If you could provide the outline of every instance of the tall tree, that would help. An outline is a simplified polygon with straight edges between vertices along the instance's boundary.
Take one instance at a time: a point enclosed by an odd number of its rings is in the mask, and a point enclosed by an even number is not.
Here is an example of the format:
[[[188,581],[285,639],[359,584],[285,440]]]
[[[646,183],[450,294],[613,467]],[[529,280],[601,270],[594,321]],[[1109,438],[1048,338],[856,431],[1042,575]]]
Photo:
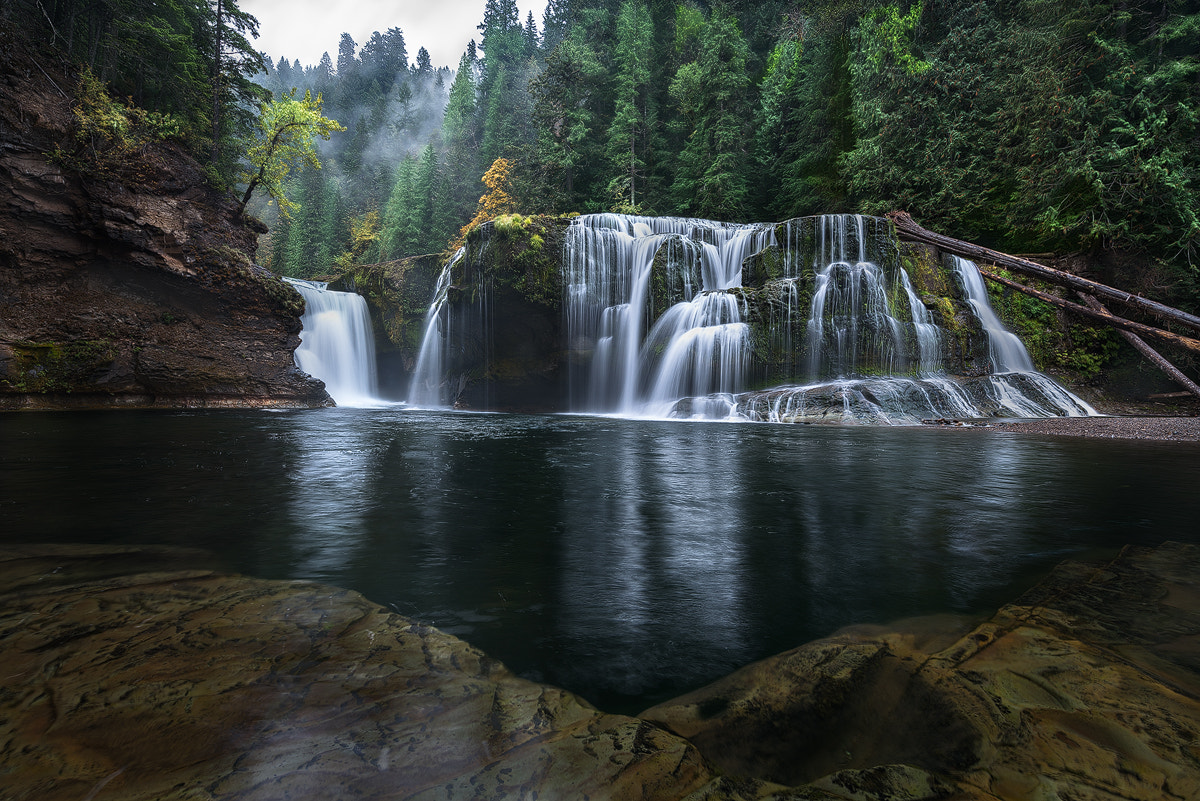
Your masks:
[[[720,219],[739,219],[745,216],[750,198],[747,174],[750,161],[747,147],[749,114],[746,100],[750,83],[746,72],[748,52],[735,18],[721,7],[715,7],[708,19],[700,22],[696,40],[696,58],[680,67],[671,83],[670,90],[687,132],[686,144],[678,157],[676,173],[672,190],[677,208],[688,213]]]
[[[552,208],[564,210],[574,207],[582,199],[577,192],[577,174],[582,167],[600,159],[594,159],[597,142],[592,135],[596,114],[594,106],[605,72],[594,52],[581,36],[570,36],[547,55],[546,69],[531,83],[531,91],[535,100],[534,118],[538,133],[536,164],[541,172],[540,184],[544,198]]]
[[[652,47],[654,35],[653,22],[644,0],[624,0],[617,19],[615,58],[616,73],[615,113],[608,130],[607,154],[615,176],[609,183],[609,196],[621,199],[620,207],[633,211],[639,210],[639,190],[643,207],[649,203],[649,194],[644,183],[647,177],[651,146],[657,122],[657,115],[652,93],[650,64],[653,54]]]
[[[258,36],[258,23],[256,18],[240,10],[234,0],[215,0],[212,9],[212,53],[211,62],[212,126],[210,154],[210,165],[217,174],[229,174],[233,168],[234,160],[223,155],[231,139],[245,135],[252,123],[246,108],[264,98],[251,77],[265,69],[265,61],[248,41]]]
[[[451,216],[457,219],[467,219],[471,216],[478,196],[480,175],[478,129],[476,118],[476,91],[474,77],[475,64],[469,48],[462,56],[450,90],[443,119],[442,134],[446,152],[446,190]]]
[[[313,99],[310,92],[306,92],[303,99],[297,100],[292,92],[282,96],[277,100],[264,102],[261,107],[258,122],[258,129],[246,156],[247,165],[241,176],[246,188],[237,213],[242,214],[255,191],[260,187],[279,203],[280,212],[286,215],[294,205],[284,195],[284,181],[295,166],[304,166],[317,171],[321,166],[312,140],[317,137],[328,140],[332,132],[346,130],[339,123],[323,116],[321,96]]]

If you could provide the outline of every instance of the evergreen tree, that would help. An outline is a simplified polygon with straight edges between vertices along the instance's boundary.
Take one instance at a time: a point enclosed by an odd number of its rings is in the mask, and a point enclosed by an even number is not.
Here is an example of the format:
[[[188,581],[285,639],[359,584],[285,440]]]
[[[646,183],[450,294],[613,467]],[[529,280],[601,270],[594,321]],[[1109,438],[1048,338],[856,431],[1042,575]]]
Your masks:
[[[648,190],[645,186],[657,116],[650,85],[653,35],[653,23],[644,0],[624,0],[617,19],[615,62],[617,68],[614,117],[608,131],[607,155],[616,177],[609,182],[609,195],[621,200],[619,207],[634,212],[651,203]]]
[[[357,52],[357,45],[349,33],[342,33],[339,44],[336,70],[339,77],[344,78],[350,76],[355,70],[358,65]]]
[[[572,0],[547,0],[543,16],[543,23],[542,46],[545,52],[552,52],[568,35],[573,23],[573,17]]]
[[[547,57],[546,68],[530,85],[535,101],[534,118],[539,137],[536,162],[541,173],[539,183],[544,200],[552,209],[566,210],[575,206],[583,199],[577,190],[577,174],[582,167],[599,160],[593,158],[596,144],[591,135],[595,119],[594,100],[604,76],[604,70],[594,52],[580,36],[573,36],[562,41]]]
[[[433,71],[430,54],[425,47],[420,47],[418,51],[416,61],[414,67],[414,71],[419,75],[430,75]]]
[[[789,21],[770,55],[760,89],[755,142],[759,181],[755,182],[761,215],[781,219],[788,217],[850,210],[847,182],[841,165],[842,155],[853,149],[855,120],[851,109],[852,81],[848,65],[852,47],[852,33],[861,9],[839,3],[827,9],[815,8],[813,17],[799,16]]]
[[[475,65],[469,49],[460,60],[459,67],[450,90],[443,121],[442,133],[446,152],[446,176],[448,203],[453,218],[465,220],[472,215],[479,190],[479,177],[478,132],[476,122],[476,93],[473,75]]]
[[[718,7],[706,21],[700,23],[696,38],[696,58],[680,67],[671,83],[670,90],[687,132],[686,144],[678,157],[675,179],[672,188],[676,207],[685,213],[717,219],[745,219],[749,203],[748,171],[750,162],[747,146],[749,117],[746,96],[750,85],[746,70],[748,52],[736,19]]]

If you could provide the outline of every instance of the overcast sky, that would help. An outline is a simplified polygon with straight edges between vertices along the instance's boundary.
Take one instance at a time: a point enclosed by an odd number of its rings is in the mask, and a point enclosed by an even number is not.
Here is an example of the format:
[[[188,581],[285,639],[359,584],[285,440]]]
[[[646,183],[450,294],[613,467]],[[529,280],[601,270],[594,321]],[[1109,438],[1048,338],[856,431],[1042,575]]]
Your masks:
[[[274,63],[282,56],[291,61],[299,59],[303,65],[315,65],[327,50],[336,65],[338,46],[342,32],[349,33],[360,49],[374,30],[382,32],[397,26],[403,31],[410,61],[414,61],[419,48],[423,46],[430,52],[433,65],[455,68],[469,41],[480,37],[476,26],[482,21],[486,0],[241,0],[238,7],[260,20],[260,36],[253,44],[257,50],[265,51]],[[546,0],[517,0],[522,24],[531,10],[540,31]]]

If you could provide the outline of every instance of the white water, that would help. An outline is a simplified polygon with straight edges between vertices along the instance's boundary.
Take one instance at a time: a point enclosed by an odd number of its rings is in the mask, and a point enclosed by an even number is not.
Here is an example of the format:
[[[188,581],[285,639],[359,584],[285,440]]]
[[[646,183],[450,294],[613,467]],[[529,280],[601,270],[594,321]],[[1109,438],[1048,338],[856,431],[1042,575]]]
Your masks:
[[[994,372],[1036,372],[1032,360],[1020,339],[1003,325],[990,305],[983,279],[975,263],[957,256],[950,256],[954,271],[961,279],[965,298],[974,310],[988,336],[990,356]]]
[[[954,268],[962,277],[964,296],[987,332],[994,375],[973,379],[952,378],[941,371],[942,334],[897,260],[886,222],[857,215],[829,215],[790,221],[780,227],[783,242],[776,243],[773,226],[729,224],[678,218],[648,218],[606,214],[581,217],[568,232],[564,265],[568,304],[566,322],[572,349],[591,358],[590,369],[572,380],[574,408],[633,416],[664,416],[783,421],[818,420],[902,424],[933,418],[1078,416],[1096,414],[1090,406],[1035,370],[1022,342],[1002,326],[989,304],[978,272],[970,262],[956,262]],[[770,336],[789,353],[802,343],[807,353],[807,383],[758,392],[745,392],[751,333],[732,288],[741,285],[743,260],[771,245],[779,246],[784,276],[774,282],[783,312]],[[813,280],[812,301],[804,311],[795,301],[798,281]],[[794,315],[806,314],[804,343],[792,342]],[[666,295],[668,309],[654,308]]]
[[[829,215],[771,224],[741,225],[693,219],[597,214],[578,217],[566,232],[563,257],[564,321],[569,357],[571,409],[632,416],[780,421],[824,421],[910,424],[931,418],[1086,416],[1096,411],[1035,369],[1021,341],[1002,326],[989,304],[977,268],[959,259],[953,266],[963,285],[963,295],[988,334],[993,374],[969,379],[945,375],[941,361],[944,332],[936,325],[902,266],[886,220],[855,215]],[[776,300],[768,306],[770,331],[764,334],[782,354],[775,369],[792,364],[799,382],[766,390],[747,392],[752,341],[741,288],[746,258],[776,248],[774,280],[757,277]],[[464,256],[461,250],[442,272],[426,318],[426,329],[408,400],[413,406],[434,407],[448,405],[446,352],[451,338],[450,270]],[[812,301],[802,309],[799,285],[812,281]],[[754,261],[761,272],[768,261]]]
[[[573,405],[580,410],[651,416],[667,411],[679,397],[736,391],[741,388],[749,335],[735,296],[725,291],[740,285],[743,259],[773,242],[773,227],[761,225],[739,225],[684,218],[660,218],[599,214],[579,217],[568,230],[564,266],[567,300],[566,323],[570,348],[590,354],[587,378],[572,381]],[[657,291],[652,283],[656,254],[663,253]]]
[[[447,326],[446,313],[446,302],[449,290],[452,268],[465,256],[465,249],[460,248],[443,268],[436,285],[433,299],[426,314],[422,342],[409,390],[408,405],[424,408],[435,408],[447,405],[443,393],[444,375],[444,352]]]
[[[365,299],[354,293],[327,290],[325,283],[283,278],[303,296],[306,305],[302,318],[301,342],[294,354],[297,365],[300,369],[325,383],[327,392],[339,406],[373,406],[382,403],[378,397],[373,332]]]

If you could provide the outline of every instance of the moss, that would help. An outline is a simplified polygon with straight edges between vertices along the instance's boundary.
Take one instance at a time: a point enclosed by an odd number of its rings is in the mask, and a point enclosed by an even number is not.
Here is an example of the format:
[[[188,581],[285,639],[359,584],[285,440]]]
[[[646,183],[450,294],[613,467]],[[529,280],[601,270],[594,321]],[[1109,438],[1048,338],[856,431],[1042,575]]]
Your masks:
[[[508,214],[496,218],[493,222],[494,230],[502,236],[506,238],[515,239],[526,233],[533,223],[533,218],[529,217],[525,217],[519,214]]]
[[[1112,329],[1077,322],[1050,304],[1011,289],[988,282],[989,300],[1001,320],[1021,338],[1038,369],[1071,373],[1083,380],[1095,379],[1114,359],[1120,350],[1118,335]],[[1058,292],[1057,288],[1023,276],[1014,276],[1006,270],[997,270],[998,275],[1035,286],[1045,292]]]
[[[246,273],[264,288],[266,294],[287,312],[298,317],[303,313],[305,306],[303,298],[297,290],[278,277],[268,272],[255,269]]]
[[[946,297],[954,295],[955,291],[948,273],[936,251],[928,247],[911,243],[902,243],[899,254],[899,263],[908,275],[917,294],[921,296],[939,296]]]
[[[558,248],[549,245],[561,243],[561,231],[566,222],[553,217],[512,214],[500,217],[470,233],[466,240],[467,256],[461,264],[461,275],[454,276],[454,281],[472,300],[479,286],[489,281],[493,290],[512,290],[529,302],[552,309],[559,309],[562,298],[562,283]]]
[[[90,388],[98,374],[110,368],[117,355],[117,350],[113,343],[106,339],[63,342],[22,342],[11,345],[17,367],[14,376],[0,383],[17,392],[32,393],[69,393],[79,388]]]
[[[777,245],[770,245],[759,253],[754,254],[747,258],[743,266],[743,284],[749,286],[761,286],[769,281],[777,280],[784,277],[786,273],[786,260],[783,252]]]

